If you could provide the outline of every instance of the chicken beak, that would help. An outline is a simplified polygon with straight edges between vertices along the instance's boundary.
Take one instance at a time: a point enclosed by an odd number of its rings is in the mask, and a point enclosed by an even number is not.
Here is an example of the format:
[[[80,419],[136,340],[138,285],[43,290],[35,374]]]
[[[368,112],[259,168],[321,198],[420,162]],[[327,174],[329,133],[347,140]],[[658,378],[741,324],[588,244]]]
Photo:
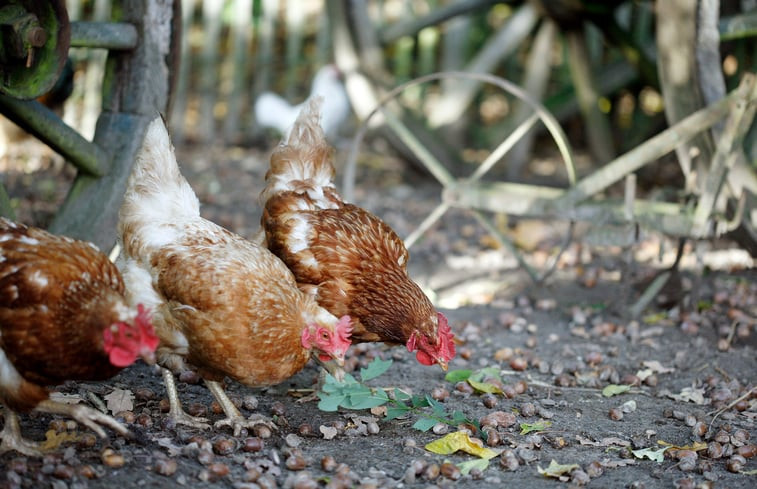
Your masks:
[[[345,361],[344,356],[334,356],[333,358],[335,363],[340,367],[344,367],[345,363]]]
[[[448,363],[444,360],[440,358],[438,358],[437,361],[438,365],[441,367],[444,372],[447,372],[448,368]]]

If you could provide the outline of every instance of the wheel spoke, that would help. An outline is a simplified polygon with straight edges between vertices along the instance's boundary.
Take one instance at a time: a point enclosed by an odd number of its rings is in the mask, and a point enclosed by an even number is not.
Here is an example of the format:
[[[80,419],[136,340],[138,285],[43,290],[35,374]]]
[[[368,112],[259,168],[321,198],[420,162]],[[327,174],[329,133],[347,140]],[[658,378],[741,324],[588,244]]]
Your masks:
[[[78,21],[71,23],[71,47],[100,48],[114,50],[127,50],[136,48],[138,43],[137,29],[131,23],[117,22]]]
[[[100,164],[106,160],[103,151],[94,144],[88,141],[75,130],[63,122],[54,112],[35,100],[26,101],[0,94],[0,112],[8,117],[17,124],[34,135],[68,160],[77,168],[91,175],[99,176],[104,174],[105,170]]]

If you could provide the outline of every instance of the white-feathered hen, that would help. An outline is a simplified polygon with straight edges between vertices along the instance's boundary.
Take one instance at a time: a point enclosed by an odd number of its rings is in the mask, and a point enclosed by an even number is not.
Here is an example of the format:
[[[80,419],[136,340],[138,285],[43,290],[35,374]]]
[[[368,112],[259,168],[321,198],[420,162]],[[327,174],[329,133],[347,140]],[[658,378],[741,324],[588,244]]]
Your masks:
[[[280,96],[272,92],[263,92],[257,99],[254,107],[256,120],[261,126],[274,129],[280,134],[287,137],[294,123],[302,109],[309,100],[316,96],[320,96],[324,99],[321,110],[321,126],[328,139],[333,142],[338,136],[339,130],[342,125],[351,115],[351,109],[349,100],[338,70],[335,65],[325,65],[317,71],[312,83],[311,91],[306,101],[298,105],[293,105]]]

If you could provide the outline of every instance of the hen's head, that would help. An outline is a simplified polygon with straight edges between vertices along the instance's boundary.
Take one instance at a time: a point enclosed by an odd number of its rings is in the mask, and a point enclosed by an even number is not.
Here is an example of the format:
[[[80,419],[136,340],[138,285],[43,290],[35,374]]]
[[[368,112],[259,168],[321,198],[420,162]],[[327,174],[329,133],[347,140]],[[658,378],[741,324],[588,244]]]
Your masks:
[[[344,357],[347,350],[351,343],[350,337],[352,329],[352,322],[350,317],[345,315],[337,321],[335,325],[331,326],[327,326],[316,323],[309,324],[303,331],[301,339],[303,347],[307,349],[315,349],[320,350],[319,356],[320,360],[327,361],[334,359],[340,367],[344,365]]]
[[[139,356],[148,364],[156,363],[154,352],[160,342],[152,325],[149,313],[141,303],[137,308],[137,313],[132,321],[117,322],[106,328],[103,332],[105,352],[108,354],[111,364],[117,367],[125,367],[131,365]]]
[[[431,338],[418,332],[417,330],[412,333],[406,344],[407,348],[410,352],[417,350],[416,358],[420,364],[427,365],[439,364],[442,369],[446,371],[448,367],[448,363],[455,355],[454,335],[451,331],[446,318],[443,314],[437,312],[437,334],[436,338]]]

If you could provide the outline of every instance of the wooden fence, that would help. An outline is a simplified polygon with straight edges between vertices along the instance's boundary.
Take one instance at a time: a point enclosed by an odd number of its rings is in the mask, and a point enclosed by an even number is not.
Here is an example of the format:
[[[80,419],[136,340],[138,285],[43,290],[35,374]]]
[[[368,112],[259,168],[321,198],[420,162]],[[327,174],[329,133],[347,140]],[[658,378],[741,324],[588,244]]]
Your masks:
[[[182,0],[182,61],[174,95],[170,123],[174,140],[180,143],[185,140],[204,142],[247,143],[259,140],[262,132],[255,122],[252,107],[257,96],[264,91],[273,91],[294,102],[299,102],[307,95],[313,75],[319,67],[333,61],[332,33],[325,0]],[[408,20],[428,13],[436,6],[455,3],[450,1],[358,0],[370,15],[370,20],[381,32],[388,69],[393,76],[391,85],[441,69],[460,69],[494,29],[511,13],[510,7],[502,5],[480,10],[477,18],[471,15],[457,17],[440,26],[430,26],[410,34],[402,31]],[[77,87],[66,108],[66,121],[87,136],[92,135],[99,110],[99,83],[102,78],[105,52],[74,50],[70,53],[77,65]],[[67,0],[70,20],[102,20],[111,18],[113,1],[105,0]],[[417,89],[406,94],[408,103],[417,102],[420,93]],[[473,0],[483,7],[490,7],[492,0]]]

